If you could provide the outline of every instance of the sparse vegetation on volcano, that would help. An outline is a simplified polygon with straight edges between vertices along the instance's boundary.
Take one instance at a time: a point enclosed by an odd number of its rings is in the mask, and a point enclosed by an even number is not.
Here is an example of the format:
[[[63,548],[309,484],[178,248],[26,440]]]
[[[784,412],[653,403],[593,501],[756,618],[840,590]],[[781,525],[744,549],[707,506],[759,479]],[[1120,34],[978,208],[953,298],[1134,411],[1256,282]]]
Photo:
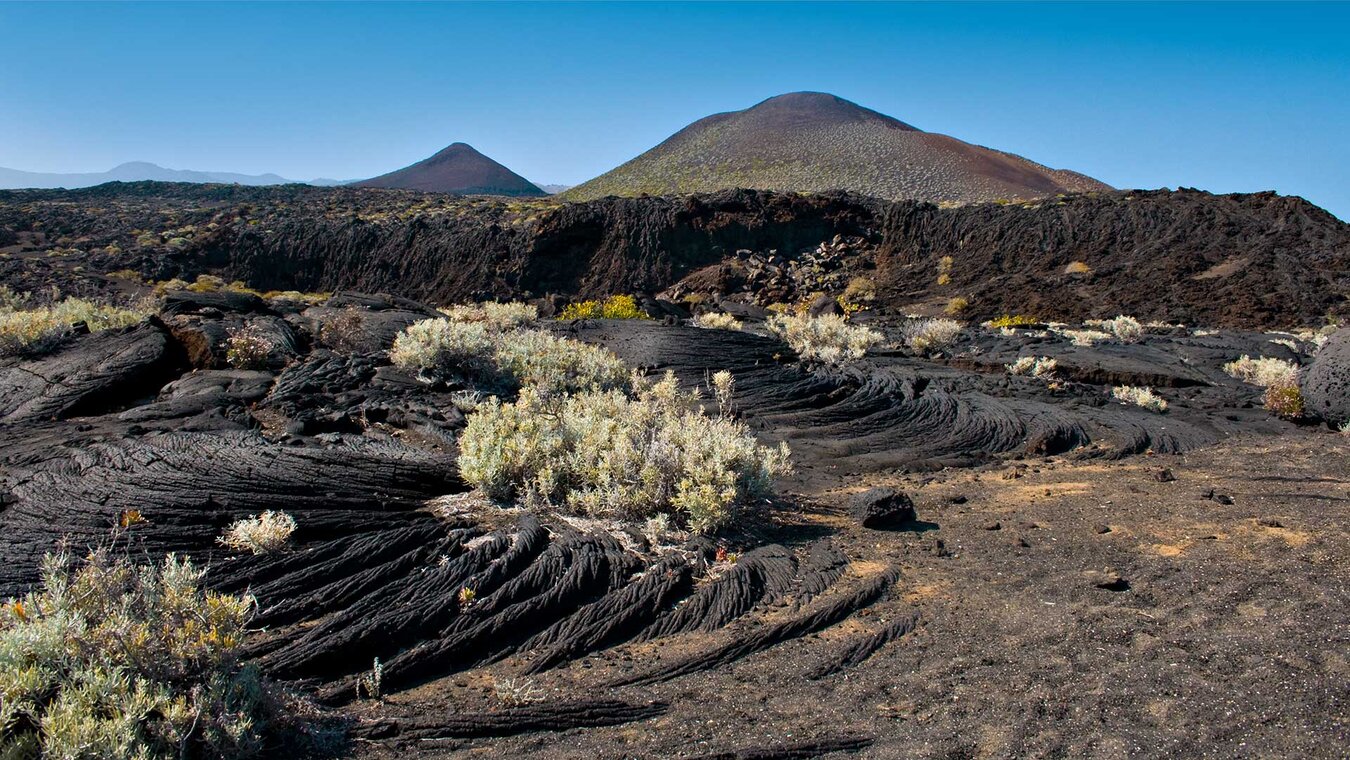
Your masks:
[[[70,297],[40,306],[30,306],[32,299],[26,295],[19,296],[8,290],[8,294],[0,299],[0,356],[27,355],[39,354],[54,348],[71,335],[76,325],[82,324],[91,332],[130,326],[144,319],[148,312],[74,297]]]
[[[826,93],[800,92],[778,96],[741,111],[712,115],[691,124],[652,149],[606,173],[561,194],[568,200],[591,200],[609,195],[630,196],[712,192],[732,187],[813,192],[848,190],[882,198],[903,198],[970,203],[1010,197],[1029,198],[1070,190],[1107,189],[1104,184],[1080,175],[1052,170],[1023,158],[921,131],[890,117]]]

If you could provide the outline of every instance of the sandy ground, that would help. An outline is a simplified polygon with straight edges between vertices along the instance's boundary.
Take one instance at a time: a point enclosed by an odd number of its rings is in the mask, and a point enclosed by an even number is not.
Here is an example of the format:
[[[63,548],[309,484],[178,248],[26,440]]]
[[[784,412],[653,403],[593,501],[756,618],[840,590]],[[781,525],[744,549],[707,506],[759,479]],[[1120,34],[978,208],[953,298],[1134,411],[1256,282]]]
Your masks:
[[[866,577],[890,561],[904,570],[888,599],[821,633],[787,642],[724,667],[652,686],[605,689],[602,685],[649,662],[714,645],[724,633],[691,635],[608,650],[532,680],[543,698],[599,696],[668,702],[672,709],[661,717],[628,725],[482,741],[362,744],[359,754],[370,756],[680,757],[764,750],[775,757],[787,746],[843,736],[872,740],[858,757],[986,758],[1013,757],[1347,757],[1350,690],[1350,549],[1344,524],[1350,499],[1350,438],[1327,432],[1296,431],[1284,436],[1235,439],[1188,454],[1086,464],[1055,458],[1003,463],[995,467],[875,480],[911,492],[927,531],[879,532],[855,527],[836,505],[869,482],[825,483],[805,494],[803,511],[779,516],[785,535],[831,533],[854,561],[849,576]],[[495,709],[495,683],[511,677],[521,662],[510,660],[358,708],[371,715]],[[855,667],[813,682],[805,674],[853,637],[916,611],[920,626]],[[774,620],[771,609],[748,625]]]

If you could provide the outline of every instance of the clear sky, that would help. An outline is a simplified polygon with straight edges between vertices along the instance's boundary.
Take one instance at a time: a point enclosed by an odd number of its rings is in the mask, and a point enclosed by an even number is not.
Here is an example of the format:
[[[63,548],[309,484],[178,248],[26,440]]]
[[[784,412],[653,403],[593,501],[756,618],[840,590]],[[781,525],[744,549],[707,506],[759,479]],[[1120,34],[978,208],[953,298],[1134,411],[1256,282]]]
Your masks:
[[[829,91],[917,126],[1091,175],[1118,187],[1192,186],[1220,192],[1270,189],[1303,196],[1350,220],[1350,4],[801,4],[185,4],[0,4],[0,166],[36,171],[100,171],[133,159],[175,168],[279,174],[292,178],[363,178],[404,166],[456,141],[467,142],[537,183],[578,183],[629,159],[701,116],[744,108],[772,95],[799,90]]]

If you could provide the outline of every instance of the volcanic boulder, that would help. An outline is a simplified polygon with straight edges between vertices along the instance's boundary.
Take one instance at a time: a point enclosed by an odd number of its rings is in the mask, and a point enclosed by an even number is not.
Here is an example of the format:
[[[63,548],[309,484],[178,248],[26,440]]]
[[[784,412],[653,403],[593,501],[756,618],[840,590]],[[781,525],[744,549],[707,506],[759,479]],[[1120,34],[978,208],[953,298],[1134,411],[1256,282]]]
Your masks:
[[[879,486],[857,494],[850,501],[850,514],[864,527],[876,530],[890,530],[898,528],[915,521],[916,514],[913,502],[907,495],[894,489]]]
[[[1332,426],[1339,426],[1350,423],[1350,329],[1342,329],[1334,334],[1329,341],[1318,353],[1308,370],[1302,385],[1306,410],[1319,416]]]

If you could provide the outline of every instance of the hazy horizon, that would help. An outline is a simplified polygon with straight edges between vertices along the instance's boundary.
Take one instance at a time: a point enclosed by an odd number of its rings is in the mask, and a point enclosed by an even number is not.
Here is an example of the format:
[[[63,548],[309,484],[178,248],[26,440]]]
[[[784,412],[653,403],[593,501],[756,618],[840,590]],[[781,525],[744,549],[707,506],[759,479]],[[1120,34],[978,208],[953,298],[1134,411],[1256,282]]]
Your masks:
[[[1171,5],[589,4],[315,4],[197,5],[3,4],[0,17],[7,44],[0,52],[0,167],[42,173],[97,173],[134,160],[180,170],[347,180],[374,176],[417,162],[455,141],[465,142],[535,183],[576,185],[636,156],[696,119],[799,89],[829,92],[924,129],[1021,155],[1051,167],[1081,172],[1120,188],[1193,187],[1220,193],[1271,190],[1304,198],[1350,219],[1350,192],[1342,181],[1350,156],[1342,131],[1350,116],[1350,53],[1340,37],[1350,6],[1326,4]]]

